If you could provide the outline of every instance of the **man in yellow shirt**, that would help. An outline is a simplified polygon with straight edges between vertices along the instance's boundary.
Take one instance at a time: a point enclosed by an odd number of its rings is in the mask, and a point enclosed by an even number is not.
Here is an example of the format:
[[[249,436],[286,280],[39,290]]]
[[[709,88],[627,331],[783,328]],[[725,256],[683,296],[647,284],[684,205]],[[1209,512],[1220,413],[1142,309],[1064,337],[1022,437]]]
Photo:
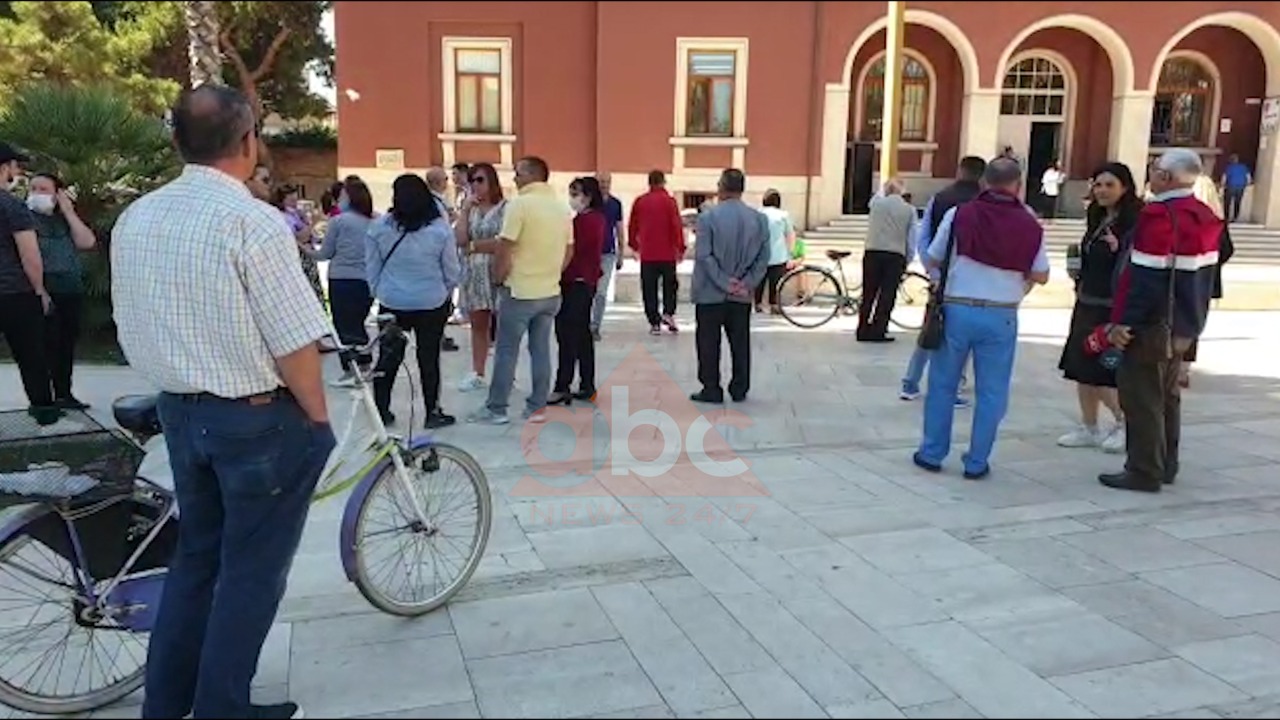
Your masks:
[[[497,336],[491,386],[486,404],[468,418],[469,422],[498,425],[509,423],[507,411],[522,339],[527,331],[532,381],[531,393],[526,402],[525,420],[542,422],[551,382],[551,334],[560,303],[560,277],[572,254],[572,223],[569,208],[548,184],[549,167],[540,157],[526,157],[517,162],[515,180],[519,195],[507,203],[499,246],[495,255],[493,280],[499,284]]]

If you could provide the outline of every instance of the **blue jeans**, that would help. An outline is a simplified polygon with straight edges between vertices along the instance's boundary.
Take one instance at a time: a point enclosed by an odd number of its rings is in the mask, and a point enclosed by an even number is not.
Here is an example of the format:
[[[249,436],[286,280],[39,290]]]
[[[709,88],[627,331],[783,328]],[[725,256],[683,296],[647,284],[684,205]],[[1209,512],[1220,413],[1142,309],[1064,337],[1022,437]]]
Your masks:
[[[533,413],[545,407],[550,390],[552,369],[550,343],[555,318],[560,306],[560,296],[534,300],[513,299],[508,288],[503,287],[498,290],[498,324],[491,383],[486,408],[496,415],[507,415],[510,394],[513,387],[521,342],[527,332],[532,382],[531,394],[526,403],[526,413]]]
[[[964,456],[964,470],[975,474],[987,470],[999,427],[1007,411],[1017,340],[1017,309],[945,304],[945,337],[942,346],[934,352],[929,366],[928,391],[924,406],[923,439],[919,449],[920,458],[934,465],[941,465],[949,453],[956,401],[962,370],[971,354],[974,366],[975,402],[969,451]]]
[[[602,275],[598,283],[592,307],[590,324],[592,332],[598,332],[601,327],[608,301],[608,293],[616,272],[617,254],[604,254],[601,259]]]
[[[311,423],[292,397],[280,396],[262,404],[202,396],[162,395],[159,407],[180,509],[178,545],[169,570],[147,658],[144,718],[250,718],[250,687],[263,645],[285,591],[287,577],[302,534],[315,485],[335,442],[330,426]]]
[[[909,362],[905,375],[902,381],[904,389],[916,392],[920,392],[920,385],[934,352],[917,346],[914,350]],[[965,384],[965,375],[962,368],[960,379],[961,386]]]

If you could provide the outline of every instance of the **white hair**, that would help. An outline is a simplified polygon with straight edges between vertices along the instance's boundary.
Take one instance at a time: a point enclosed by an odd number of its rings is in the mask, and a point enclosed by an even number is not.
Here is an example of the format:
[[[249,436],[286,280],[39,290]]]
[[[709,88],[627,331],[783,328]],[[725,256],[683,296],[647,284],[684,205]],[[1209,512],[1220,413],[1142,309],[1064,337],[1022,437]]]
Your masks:
[[[1203,166],[1199,153],[1186,148],[1171,148],[1161,154],[1156,163],[1157,168],[1171,174],[1176,181],[1190,185],[1203,174]]]

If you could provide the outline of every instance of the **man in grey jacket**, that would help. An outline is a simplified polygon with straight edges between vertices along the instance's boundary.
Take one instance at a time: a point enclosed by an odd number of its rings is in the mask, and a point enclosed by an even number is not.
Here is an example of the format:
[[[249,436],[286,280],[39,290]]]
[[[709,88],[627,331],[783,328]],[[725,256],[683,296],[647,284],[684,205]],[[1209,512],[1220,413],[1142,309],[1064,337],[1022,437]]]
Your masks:
[[[727,337],[731,352],[732,376],[728,387],[731,398],[737,403],[745,400],[749,389],[751,360],[749,329],[754,288],[760,283],[766,273],[769,257],[769,235],[767,219],[763,214],[743,203],[741,197],[745,187],[745,176],[739,169],[727,169],[722,173],[718,185],[719,203],[699,216],[695,246],[695,263],[691,294],[696,310],[696,342],[699,380],[703,387],[690,398],[697,402],[723,403],[720,369],[721,332]]]
[[[862,261],[862,302],[859,308],[859,322],[856,338],[859,342],[891,342],[894,338],[888,335],[888,325],[911,249],[911,243],[916,234],[917,210],[903,198],[905,187],[901,180],[892,177],[885,185],[883,190],[870,201],[868,231]]]

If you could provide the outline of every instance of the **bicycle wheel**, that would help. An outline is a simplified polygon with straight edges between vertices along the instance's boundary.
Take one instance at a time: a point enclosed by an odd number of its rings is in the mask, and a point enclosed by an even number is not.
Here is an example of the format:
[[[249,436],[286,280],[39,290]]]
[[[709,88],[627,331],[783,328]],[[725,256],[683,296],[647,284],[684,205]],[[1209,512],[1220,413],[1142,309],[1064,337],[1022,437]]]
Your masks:
[[[918,330],[923,327],[925,311],[930,293],[931,281],[926,275],[913,271],[906,271],[902,276],[897,295],[896,303],[890,317],[892,324],[904,330]]]
[[[133,632],[96,612],[86,604],[77,566],[67,558],[71,544],[68,530],[57,514],[35,514],[23,528],[0,543],[0,703],[24,712],[45,715],[84,713],[106,706],[135,692],[143,685],[149,633]],[[104,582],[95,589],[104,590]]]
[[[787,273],[779,282],[779,301],[783,317],[797,327],[809,329],[819,327],[831,321],[841,310],[850,304],[836,276],[824,268],[813,266],[802,266]]]
[[[459,448],[442,443],[412,450],[406,461],[412,487],[406,488],[391,465],[377,478],[358,512],[356,524],[356,586],[373,606],[389,614],[411,617],[426,614],[442,606],[466,584],[481,561],[488,540],[492,519],[491,498],[486,476],[474,458]],[[423,528],[405,492],[412,492],[435,529]],[[461,557],[452,561],[445,557],[450,550],[460,550]]]

